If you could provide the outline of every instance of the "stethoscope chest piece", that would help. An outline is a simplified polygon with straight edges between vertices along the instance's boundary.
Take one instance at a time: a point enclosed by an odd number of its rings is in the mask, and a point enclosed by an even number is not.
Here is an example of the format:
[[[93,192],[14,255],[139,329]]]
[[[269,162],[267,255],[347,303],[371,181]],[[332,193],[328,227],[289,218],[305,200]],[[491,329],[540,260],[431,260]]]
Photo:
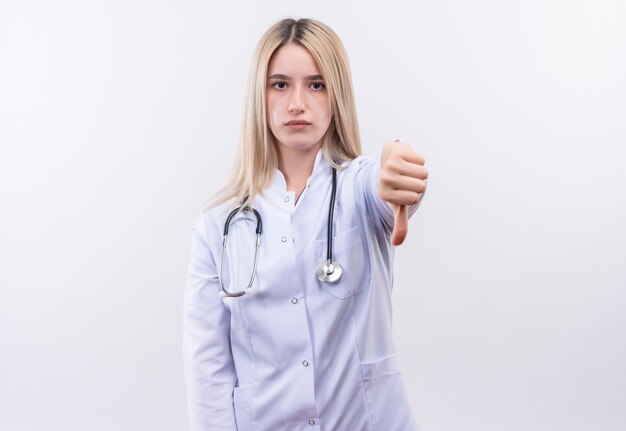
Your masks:
[[[334,283],[340,279],[342,275],[342,268],[338,262],[334,261],[327,260],[320,263],[316,269],[316,274],[318,279],[323,282]]]

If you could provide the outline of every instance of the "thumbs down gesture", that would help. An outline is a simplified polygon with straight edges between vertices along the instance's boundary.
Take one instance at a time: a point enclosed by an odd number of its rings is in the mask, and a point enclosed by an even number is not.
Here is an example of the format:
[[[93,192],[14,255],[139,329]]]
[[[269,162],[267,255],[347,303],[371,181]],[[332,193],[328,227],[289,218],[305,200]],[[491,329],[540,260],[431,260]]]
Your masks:
[[[397,140],[384,144],[381,156],[381,169],[379,183],[379,196],[391,205],[394,213],[394,225],[391,240],[392,245],[396,246],[402,244],[408,232],[408,206],[417,204],[425,193],[428,171],[424,165],[425,161],[424,157],[415,151],[409,144]]]

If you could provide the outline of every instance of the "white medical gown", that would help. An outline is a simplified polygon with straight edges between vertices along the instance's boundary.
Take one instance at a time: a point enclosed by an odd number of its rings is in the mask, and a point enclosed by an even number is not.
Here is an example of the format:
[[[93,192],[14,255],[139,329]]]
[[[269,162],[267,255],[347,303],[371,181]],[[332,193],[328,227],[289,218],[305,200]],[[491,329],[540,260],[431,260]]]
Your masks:
[[[185,295],[183,349],[190,427],[192,431],[238,430],[415,431],[417,427],[404,386],[392,337],[392,306],[391,302],[393,250],[389,239],[393,224],[393,210],[377,196],[380,164],[363,157],[344,163],[345,169],[339,170],[334,221],[334,259],[343,266],[343,276],[335,285],[319,281],[315,274],[316,266],[326,258],[328,210],[331,196],[332,170],[319,151],[305,190],[295,204],[295,193],[286,190],[284,175],[277,169],[273,181],[252,205],[262,215],[263,227],[253,294],[237,298],[219,299],[220,286],[218,277],[224,222],[228,212],[225,205],[215,207],[200,215],[195,222]],[[255,217],[249,213],[241,213],[232,220],[224,269],[224,284],[229,291],[240,291],[247,285],[252,269],[255,245]]]

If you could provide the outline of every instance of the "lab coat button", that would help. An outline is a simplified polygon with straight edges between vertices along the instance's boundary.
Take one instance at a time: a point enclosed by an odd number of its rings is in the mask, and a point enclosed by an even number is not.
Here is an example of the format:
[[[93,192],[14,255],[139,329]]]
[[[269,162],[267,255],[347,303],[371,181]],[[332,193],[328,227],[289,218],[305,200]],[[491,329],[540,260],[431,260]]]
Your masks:
[[[309,363],[307,360],[304,360],[302,363],[304,367],[308,367]]]
[[[287,203],[288,203],[290,199],[289,196],[287,196],[284,198],[284,202]]]
[[[281,239],[281,240],[284,244],[287,240],[287,237],[285,236],[284,235]]]
[[[308,421],[309,425],[315,425],[315,420],[311,419]]]
[[[291,299],[292,304],[296,304],[298,303],[298,299],[294,297],[294,298]]]

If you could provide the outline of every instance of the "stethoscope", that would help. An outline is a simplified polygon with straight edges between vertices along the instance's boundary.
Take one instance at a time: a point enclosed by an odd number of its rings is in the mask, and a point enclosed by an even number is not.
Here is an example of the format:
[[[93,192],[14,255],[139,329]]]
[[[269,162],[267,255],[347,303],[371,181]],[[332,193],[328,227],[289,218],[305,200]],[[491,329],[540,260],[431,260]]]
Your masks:
[[[230,212],[225,222],[219,273],[219,278],[221,289],[219,295],[222,299],[228,297],[234,298],[253,293],[252,287],[255,279],[259,247],[262,230],[262,217],[256,209],[246,206],[239,206]],[[256,219],[256,241],[254,259],[252,273],[248,283],[244,290],[236,292],[231,292],[226,289],[223,283],[223,270],[224,258],[226,251],[229,227],[232,219],[239,211],[246,212],[252,212]],[[318,279],[323,282],[334,283],[340,279],[343,271],[341,265],[337,262],[332,260],[334,206],[337,186],[336,169],[332,167],[332,189],[329,207],[327,234],[327,258],[317,266],[315,273]]]

